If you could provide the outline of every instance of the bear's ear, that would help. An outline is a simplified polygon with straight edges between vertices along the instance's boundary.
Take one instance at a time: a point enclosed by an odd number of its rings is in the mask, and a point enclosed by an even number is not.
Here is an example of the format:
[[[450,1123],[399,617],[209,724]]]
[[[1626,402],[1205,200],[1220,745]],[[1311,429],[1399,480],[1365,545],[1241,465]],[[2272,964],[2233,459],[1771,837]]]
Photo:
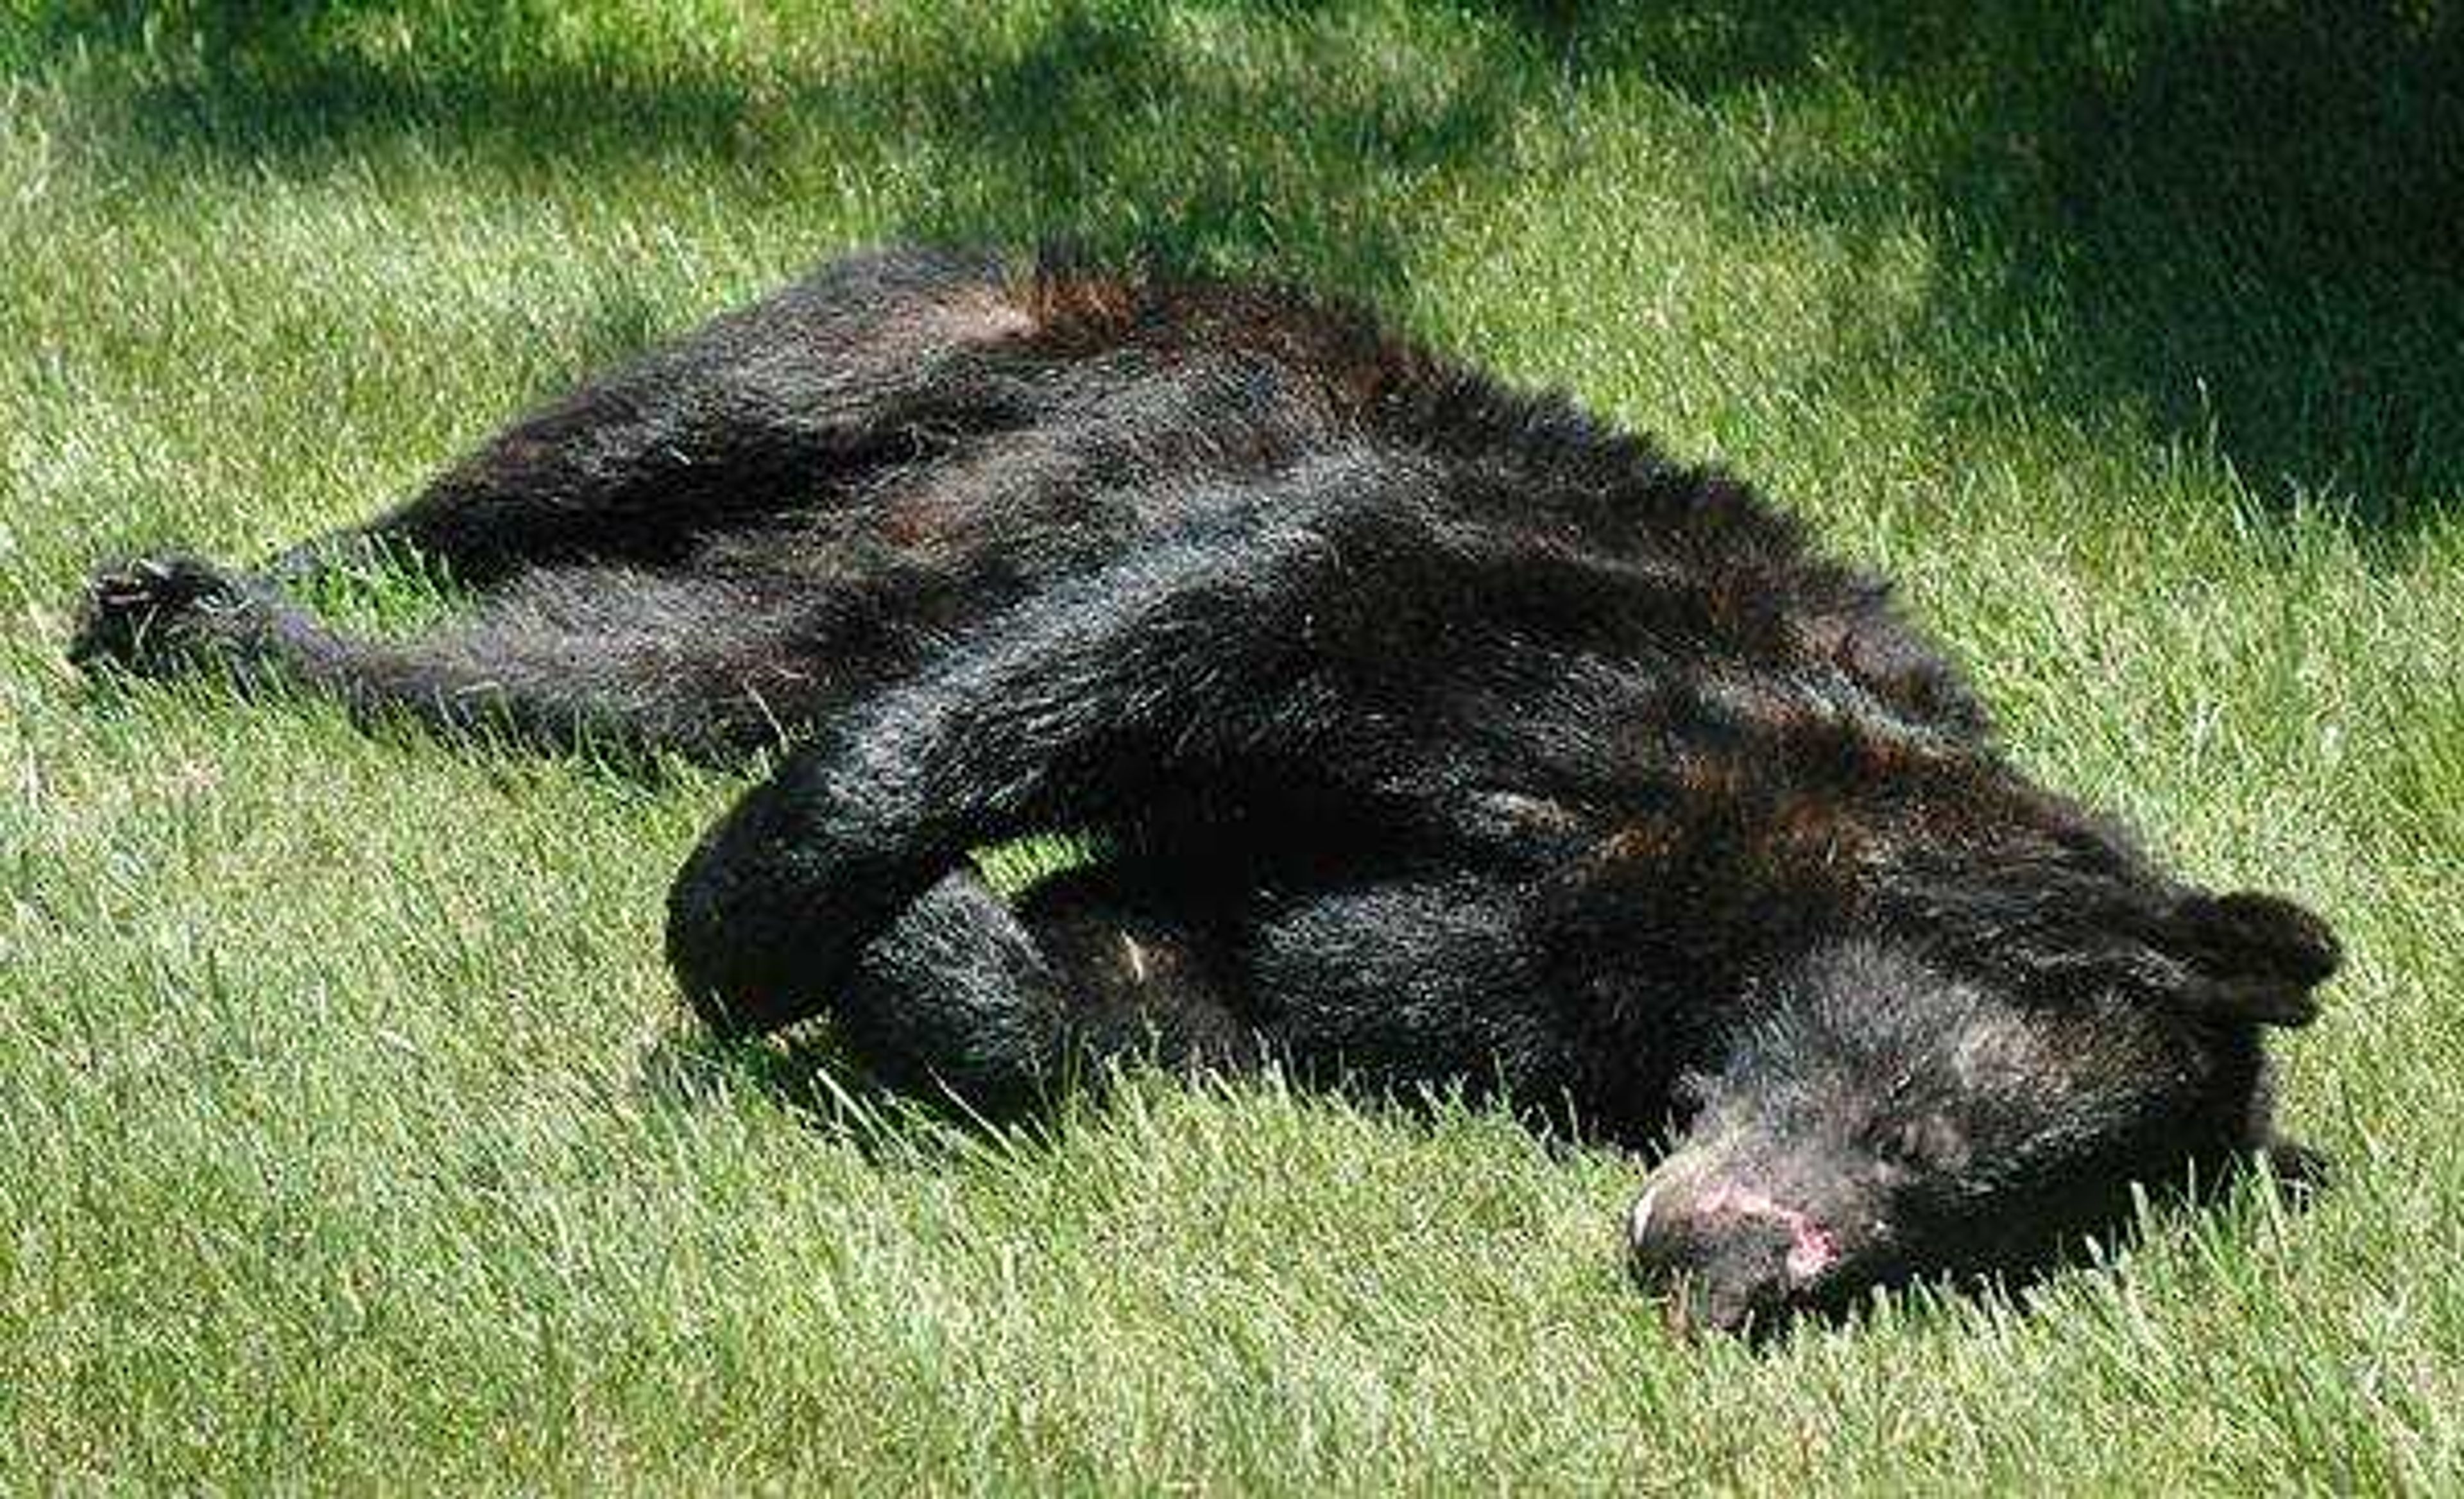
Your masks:
[[[2180,1006],[2190,1013],[2293,1027],[2310,1023],[2320,1010],[2313,989],[2339,969],[2343,954],[2336,937],[2322,919],[2292,901],[2261,893],[2242,892],[2221,895],[2192,894],[2180,900],[2165,919],[2163,944],[2190,966],[2191,980],[2179,993]]]

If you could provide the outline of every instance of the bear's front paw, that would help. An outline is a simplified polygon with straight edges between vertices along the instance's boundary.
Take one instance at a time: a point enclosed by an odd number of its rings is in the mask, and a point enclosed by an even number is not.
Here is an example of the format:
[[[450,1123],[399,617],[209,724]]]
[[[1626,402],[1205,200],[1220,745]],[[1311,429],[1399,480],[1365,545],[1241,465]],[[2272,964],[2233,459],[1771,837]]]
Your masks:
[[[82,668],[114,667],[146,675],[169,675],[237,654],[253,633],[261,604],[242,582],[211,563],[191,557],[168,556],[117,563],[101,568],[91,578],[68,652],[70,660]]]

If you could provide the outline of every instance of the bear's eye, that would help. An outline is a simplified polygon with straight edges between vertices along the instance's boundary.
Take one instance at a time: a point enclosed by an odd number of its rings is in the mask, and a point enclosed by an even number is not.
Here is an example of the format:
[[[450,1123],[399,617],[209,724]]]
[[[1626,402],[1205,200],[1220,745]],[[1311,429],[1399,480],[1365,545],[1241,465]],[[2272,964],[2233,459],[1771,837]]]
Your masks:
[[[1682,1116],[1688,1117],[1699,1113],[1711,1103],[1716,1082],[1711,1074],[1703,1070],[1689,1069],[1677,1076],[1670,1085],[1669,1094],[1672,1106]]]
[[[1885,1136],[1883,1155],[1897,1163],[1932,1172],[1954,1173],[1966,1168],[1971,1154],[1965,1135],[1945,1113],[1929,1112],[1901,1123]]]

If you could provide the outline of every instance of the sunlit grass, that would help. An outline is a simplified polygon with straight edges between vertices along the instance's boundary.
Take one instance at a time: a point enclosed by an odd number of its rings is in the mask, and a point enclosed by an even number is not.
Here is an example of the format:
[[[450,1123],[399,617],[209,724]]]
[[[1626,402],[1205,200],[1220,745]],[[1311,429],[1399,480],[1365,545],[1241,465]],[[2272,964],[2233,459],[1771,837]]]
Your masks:
[[[2453,254],[2457,25],[2416,3],[2310,25],[2292,8],[2140,7],[2019,23],[1920,7],[1018,6],[367,4],[13,8],[0,34],[0,1482],[412,1488],[2449,1488],[2464,1477],[2464,320]],[[986,1135],[858,1095],[804,1057],[697,1040],[657,957],[667,877],[733,783],[455,751],[295,700],[245,707],[210,686],[95,693],[59,662],[69,600],[96,559],[172,544],[242,559],[380,508],[536,395],[856,242],[896,234],[1164,245],[1206,264],[1309,279],[1372,301],[1425,336],[1737,467],[1850,552],[1896,572],[2045,778],[2125,813],[2199,876],[2289,890],[2334,915],[2353,956],[2326,1019],[2289,1045],[2288,1117],[2343,1162],[2336,1190],[2299,1218],[2248,1195],[2208,1217],[2161,1220],[2119,1272],[2065,1274],[2022,1306],[1913,1295],[1763,1354],[1669,1342],[1613,1253],[1635,1163],[1542,1142],[1494,1113],[1382,1112],[1284,1090],[1138,1081],[1034,1133]],[[398,628],[446,606],[419,580],[386,573],[327,600],[363,624]]]

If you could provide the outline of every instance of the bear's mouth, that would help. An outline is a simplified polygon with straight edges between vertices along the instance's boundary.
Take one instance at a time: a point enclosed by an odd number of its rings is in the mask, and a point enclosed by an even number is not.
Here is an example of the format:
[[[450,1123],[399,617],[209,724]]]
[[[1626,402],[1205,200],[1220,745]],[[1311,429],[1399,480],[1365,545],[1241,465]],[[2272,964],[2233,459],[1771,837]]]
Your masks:
[[[1683,1153],[1664,1163],[1631,1210],[1627,1224],[1629,1268],[1645,1288],[1663,1294],[1670,1322],[1678,1332],[1769,1333],[1794,1312],[1837,1302],[1845,1254],[1838,1231],[1811,1213],[1755,1186],[1703,1171],[1697,1160]]]

